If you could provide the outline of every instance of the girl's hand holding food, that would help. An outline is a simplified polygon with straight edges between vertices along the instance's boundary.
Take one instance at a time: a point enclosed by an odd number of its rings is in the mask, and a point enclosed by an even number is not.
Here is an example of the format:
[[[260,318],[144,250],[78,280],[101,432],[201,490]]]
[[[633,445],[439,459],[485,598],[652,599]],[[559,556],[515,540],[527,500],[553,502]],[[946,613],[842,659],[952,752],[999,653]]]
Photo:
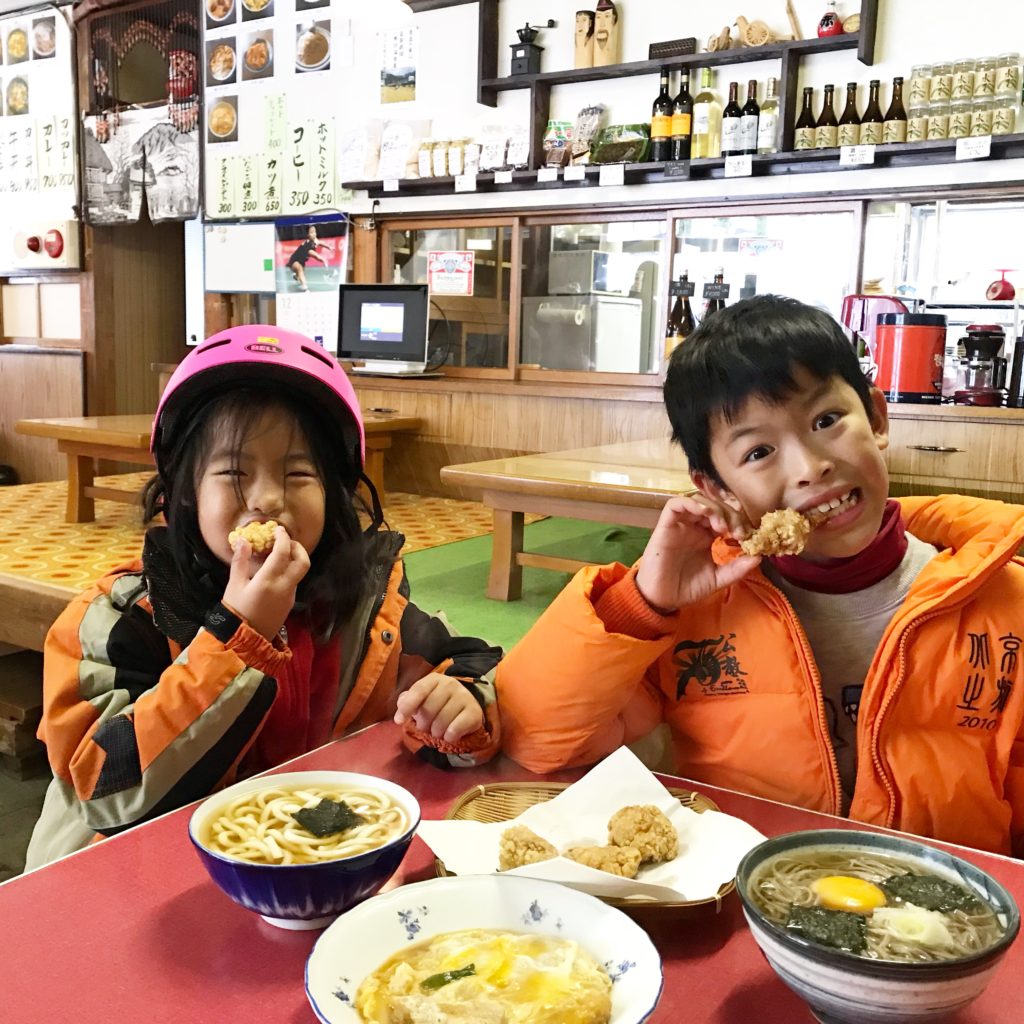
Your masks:
[[[406,691],[399,695],[394,720],[398,725],[412,720],[416,728],[446,742],[454,742],[480,728],[484,721],[483,710],[468,688],[455,678],[434,672],[421,679]]]

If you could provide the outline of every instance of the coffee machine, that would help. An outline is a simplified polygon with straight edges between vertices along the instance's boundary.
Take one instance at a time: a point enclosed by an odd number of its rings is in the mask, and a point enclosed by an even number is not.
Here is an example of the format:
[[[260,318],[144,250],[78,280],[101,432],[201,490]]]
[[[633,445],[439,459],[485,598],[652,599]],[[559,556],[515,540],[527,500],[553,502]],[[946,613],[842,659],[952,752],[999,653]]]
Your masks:
[[[973,324],[966,328],[966,336],[960,340],[966,354],[960,363],[958,385],[954,395],[954,404],[978,406],[1003,406],[1005,397],[1007,361],[1001,355],[1005,338],[1003,328],[998,325],[985,325]]]

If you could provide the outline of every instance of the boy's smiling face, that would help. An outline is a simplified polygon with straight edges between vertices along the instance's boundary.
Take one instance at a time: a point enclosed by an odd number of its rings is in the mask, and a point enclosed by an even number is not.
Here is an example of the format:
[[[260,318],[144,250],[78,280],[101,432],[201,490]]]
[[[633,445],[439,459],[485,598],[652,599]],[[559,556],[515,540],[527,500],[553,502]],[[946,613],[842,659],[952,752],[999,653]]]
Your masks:
[[[888,473],[881,453],[888,445],[887,411],[883,394],[872,388],[873,415],[869,418],[856,391],[838,375],[822,381],[800,366],[794,368],[795,392],[777,405],[755,395],[744,401],[731,423],[719,412],[710,423],[711,459],[725,487],[698,472],[693,479],[703,493],[743,511],[755,528],[765,512],[787,507],[828,517],[811,532],[802,556],[812,561],[856,555],[871,543],[878,531],[888,496]]]

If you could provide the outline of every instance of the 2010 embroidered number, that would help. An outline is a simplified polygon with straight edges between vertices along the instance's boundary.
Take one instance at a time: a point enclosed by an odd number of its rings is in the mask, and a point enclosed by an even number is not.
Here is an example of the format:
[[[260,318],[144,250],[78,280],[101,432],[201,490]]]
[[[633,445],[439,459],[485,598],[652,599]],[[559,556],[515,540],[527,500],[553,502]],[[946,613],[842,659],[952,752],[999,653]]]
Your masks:
[[[964,715],[957,724],[960,727],[975,729],[982,729],[988,731],[992,731],[997,727],[998,719],[992,718],[985,718],[977,716]]]

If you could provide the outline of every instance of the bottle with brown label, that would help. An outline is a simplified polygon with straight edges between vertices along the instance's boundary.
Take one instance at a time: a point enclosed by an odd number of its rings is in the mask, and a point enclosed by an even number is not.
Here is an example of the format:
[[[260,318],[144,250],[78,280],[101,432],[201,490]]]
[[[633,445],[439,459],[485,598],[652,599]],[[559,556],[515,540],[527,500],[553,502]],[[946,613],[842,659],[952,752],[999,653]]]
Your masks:
[[[663,67],[660,72],[660,89],[652,107],[649,160],[653,162],[662,162],[670,159],[671,153],[672,120],[673,102],[669,92],[669,70]]]
[[[794,150],[809,150],[815,148],[816,132],[816,120],[812,111],[813,95],[813,87],[803,87],[803,103],[801,112],[795,125]]]
[[[902,99],[903,77],[896,76],[893,80],[893,91],[891,103],[885,115],[883,126],[883,143],[906,143],[908,117]]]
[[[883,128],[884,120],[879,102],[879,96],[880,80],[871,80],[869,86],[869,100],[861,121],[859,140],[861,144],[880,144],[883,139]]]
[[[815,148],[835,148],[838,144],[838,124],[834,107],[834,84],[827,84],[824,88],[824,97],[822,110],[816,125]]]
[[[839,121],[837,137],[839,146],[850,146],[859,144],[860,138],[860,126],[861,120],[857,108],[857,82],[848,82],[847,87],[847,96],[846,105]]]

